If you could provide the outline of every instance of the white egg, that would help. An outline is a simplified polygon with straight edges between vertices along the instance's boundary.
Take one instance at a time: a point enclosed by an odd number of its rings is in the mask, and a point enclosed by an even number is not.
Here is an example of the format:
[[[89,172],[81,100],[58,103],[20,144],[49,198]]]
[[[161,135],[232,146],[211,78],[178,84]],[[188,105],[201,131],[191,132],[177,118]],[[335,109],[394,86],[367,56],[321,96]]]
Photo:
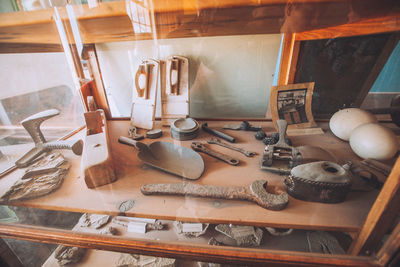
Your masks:
[[[394,133],[388,128],[381,125],[377,123],[368,123],[360,126],[353,130],[350,137],[350,145],[353,151],[360,157],[365,159],[370,158],[378,160],[383,160],[392,158],[396,153],[398,149],[398,141]]]
[[[350,136],[352,131],[359,126],[366,123],[377,123],[377,120],[375,116],[369,112],[358,108],[348,108],[339,111],[334,114],[331,118],[329,122],[329,126],[334,135],[343,140],[349,141]]]

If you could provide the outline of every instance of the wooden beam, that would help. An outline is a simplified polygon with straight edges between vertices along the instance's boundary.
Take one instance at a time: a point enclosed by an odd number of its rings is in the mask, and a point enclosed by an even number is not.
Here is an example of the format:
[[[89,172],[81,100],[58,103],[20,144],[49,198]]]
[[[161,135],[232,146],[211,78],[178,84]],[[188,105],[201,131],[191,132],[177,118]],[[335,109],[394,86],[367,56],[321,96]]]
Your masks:
[[[287,85],[289,80],[290,71],[291,71],[293,65],[292,64],[293,57],[297,58],[299,56],[293,54],[295,46],[295,38],[296,34],[284,34],[283,42],[282,47],[281,58],[280,63],[280,67],[278,81],[277,85]]]
[[[36,242],[52,243],[73,246],[126,253],[132,253],[182,259],[187,259],[203,261],[206,259],[211,262],[231,263],[249,265],[278,266],[354,266],[375,267],[380,266],[370,257],[357,257],[345,255],[336,255],[312,253],[306,253],[290,251],[281,251],[264,249],[223,246],[212,246],[205,244],[182,242],[170,242],[162,240],[155,240],[135,238],[125,238],[114,236],[99,235],[59,229],[51,229],[37,226],[16,224],[8,224],[0,223],[0,236],[8,238],[21,239]]]
[[[366,35],[384,33],[391,32],[400,31],[400,14],[396,13],[396,14],[389,15],[377,18],[367,19],[359,21],[352,23],[345,24],[337,26],[329,27],[323,29],[313,30],[299,33],[295,36],[297,41],[308,40],[324,39],[345,37],[361,35]]]
[[[60,52],[64,52],[63,48],[61,44],[40,44],[18,43],[0,43],[0,54],[7,53],[39,53]]]
[[[99,64],[95,47],[95,45],[86,45],[84,48],[83,55],[84,59],[88,59],[90,71],[91,72],[92,80],[95,82],[90,85],[93,87],[92,92],[96,103],[99,108],[104,110],[107,119],[111,119],[111,110],[110,110],[103,81]]]
[[[398,158],[393,168],[391,173],[387,179],[371,209],[367,217],[363,226],[360,231],[358,237],[353,242],[349,250],[349,255],[371,254],[383,236],[393,224],[394,220],[397,216],[400,209],[400,158]]]
[[[153,14],[156,22],[157,38],[167,38],[251,34],[281,33],[281,23],[285,18],[285,9],[287,5],[287,0],[247,0],[201,1],[191,0],[187,1],[177,0],[156,0],[151,2],[151,6],[145,6],[143,10]],[[86,5],[72,5],[81,34],[82,42],[86,44],[94,43],[153,39],[153,34],[135,32],[133,25],[136,23],[130,14],[131,10],[135,11],[138,6],[144,6],[143,2],[129,1],[129,6],[126,1],[101,2],[96,8],[90,8]],[[9,43],[36,43],[59,44],[60,42],[54,19],[54,9],[48,9],[35,11],[7,13],[0,14],[0,42]],[[301,33],[302,38],[308,39],[325,38],[393,31],[398,31],[400,27],[398,10],[394,9],[395,14],[387,15],[390,3],[373,0],[364,0],[373,3],[378,6],[374,10],[369,5],[365,5],[368,12],[368,19],[361,14],[358,22],[324,29]],[[313,29],[346,23],[349,5],[347,0],[298,0],[302,3],[306,2],[310,6],[323,10],[329,15],[318,17],[318,23],[308,26]],[[62,21],[68,22],[69,18],[65,7],[56,8]]]
[[[382,247],[378,252],[376,257],[381,266],[388,266],[389,262],[394,258],[393,256],[397,254],[397,258],[399,258],[400,254],[398,253],[400,249],[400,223],[398,223]]]

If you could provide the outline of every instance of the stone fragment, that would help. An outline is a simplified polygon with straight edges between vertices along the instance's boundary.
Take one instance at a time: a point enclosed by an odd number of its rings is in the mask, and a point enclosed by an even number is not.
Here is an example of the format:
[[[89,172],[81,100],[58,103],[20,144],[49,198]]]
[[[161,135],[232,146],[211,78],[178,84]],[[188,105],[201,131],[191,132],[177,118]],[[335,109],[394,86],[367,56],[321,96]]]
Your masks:
[[[117,228],[110,226],[108,226],[106,227],[100,231],[100,234],[109,235],[118,235],[119,233],[118,229],[115,229]]]
[[[226,235],[227,236],[235,240],[237,246],[260,246],[263,235],[263,232],[261,228],[250,226],[241,226],[224,224],[220,224],[215,227],[215,230]]]
[[[150,256],[143,255],[129,254],[121,254],[116,264],[117,267],[174,267],[175,265],[175,259],[165,258]]]
[[[88,227],[96,229],[98,229],[100,228],[109,222],[111,216],[107,215],[95,214],[91,214],[85,213],[80,219],[78,223],[81,227]]]
[[[54,253],[54,257],[57,259],[58,263],[60,266],[64,266],[72,264],[77,263],[82,259],[86,252],[86,248],[70,247],[61,245],[56,248],[56,249]]]
[[[307,237],[308,247],[310,252],[318,253],[333,254],[345,254],[345,252],[335,237],[329,233],[325,231],[308,231],[307,233]]]
[[[118,204],[118,207],[117,207],[120,212],[125,212],[129,210],[134,206],[135,202],[134,200],[125,200],[127,201],[123,201]]]
[[[26,172],[22,178],[15,182],[15,184],[2,196],[0,200],[7,202],[36,198],[50,193],[58,189],[61,185],[71,165],[63,158],[61,154],[57,153],[58,155],[51,153],[39,161]]]
[[[26,167],[24,178],[28,178],[30,173],[34,174],[37,173],[43,173],[48,172],[52,170],[56,170],[56,168],[59,168],[65,161],[65,159],[61,153],[53,151],[37,162],[27,168]]]
[[[192,223],[187,223],[176,221],[173,222],[174,228],[177,234],[186,236],[187,237],[198,237],[204,234],[206,231],[209,225],[210,224],[202,224],[202,228],[200,231],[190,232],[185,232],[184,229],[185,228],[184,225],[186,224],[190,224]]]

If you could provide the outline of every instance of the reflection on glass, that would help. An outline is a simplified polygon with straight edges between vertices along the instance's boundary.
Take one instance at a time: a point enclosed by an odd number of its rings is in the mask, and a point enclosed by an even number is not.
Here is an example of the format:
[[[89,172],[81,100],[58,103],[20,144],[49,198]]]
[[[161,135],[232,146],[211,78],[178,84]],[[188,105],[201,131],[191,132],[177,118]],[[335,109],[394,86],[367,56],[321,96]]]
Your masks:
[[[134,30],[134,34],[151,33],[150,12],[147,1],[135,1],[127,0],[126,3],[126,7],[128,15],[131,20],[133,29]]]

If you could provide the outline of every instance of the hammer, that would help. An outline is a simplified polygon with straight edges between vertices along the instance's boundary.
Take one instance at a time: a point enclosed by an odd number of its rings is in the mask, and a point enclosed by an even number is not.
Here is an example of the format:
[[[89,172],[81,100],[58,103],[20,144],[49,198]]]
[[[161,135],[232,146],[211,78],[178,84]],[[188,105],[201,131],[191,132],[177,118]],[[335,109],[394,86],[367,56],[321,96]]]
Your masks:
[[[176,195],[224,199],[231,200],[245,200],[254,202],[264,208],[271,210],[283,210],[287,205],[289,200],[286,192],[279,194],[268,193],[266,190],[267,180],[256,180],[250,184],[250,186],[227,187],[207,185],[202,185],[190,183],[168,184],[146,184],[141,187],[141,192],[145,195]]]

